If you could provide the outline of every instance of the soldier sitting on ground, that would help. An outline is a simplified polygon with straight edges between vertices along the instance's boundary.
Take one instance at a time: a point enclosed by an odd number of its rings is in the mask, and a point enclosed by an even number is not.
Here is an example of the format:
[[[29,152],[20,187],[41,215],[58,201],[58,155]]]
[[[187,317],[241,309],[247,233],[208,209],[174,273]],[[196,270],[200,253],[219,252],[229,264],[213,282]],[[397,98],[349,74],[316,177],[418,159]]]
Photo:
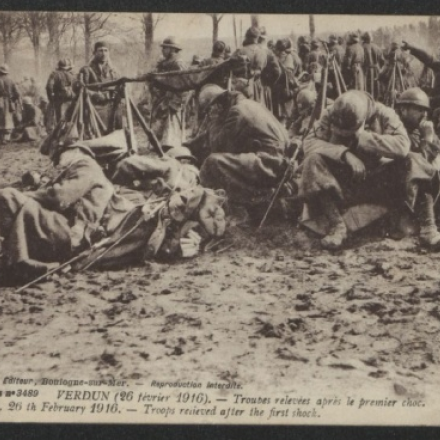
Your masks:
[[[425,92],[418,88],[411,88],[402,93],[396,102],[396,110],[400,117],[408,133],[411,143],[411,153],[420,163],[420,165],[431,178],[419,179],[419,184],[413,188],[417,193],[415,197],[418,205],[416,210],[418,215],[418,221],[420,228],[420,238],[422,243],[432,249],[436,250],[440,249],[440,234],[437,229],[435,221],[434,206],[434,200],[439,196],[439,176],[438,172],[439,166],[440,141],[435,132],[433,122],[427,119],[427,115],[430,110],[429,99]]]
[[[407,208],[414,209],[415,201],[414,184],[432,177],[410,153],[410,141],[405,128],[394,110],[374,101],[369,94],[359,91],[348,91],[337,99],[310,131],[304,142],[305,156],[299,194],[305,199],[312,216],[321,213],[325,215],[329,224],[325,236],[321,241],[323,248],[334,249],[341,248],[347,238],[347,227],[341,214],[345,208],[363,203],[372,203],[382,205],[393,211],[397,217]],[[424,244],[430,245],[430,238],[423,236],[423,229],[421,238]]]
[[[317,99],[317,95],[316,91],[308,89],[302,89],[298,94],[296,98],[296,104],[293,123],[292,122],[291,131],[293,136],[302,138],[308,133],[309,129],[310,122],[316,103]]]
[[[22,99],[22,109],[21,120],[15,129],[13,135],[13,140],[22,142],[31,141],[38,141],[45,135],[44,118],[42,111],[33,102],[31,97],[27,96]]]
[[[199,96],[199,105],[202,113],[207,115],[207,128],[203,140],[197,139],[199,145],[207,150],[204,154],[206,158],[202,164],[200,172],[201,185],[214,189],[224,189],[231,203],[245,206],[252,210],[263,202],[267,208],[267,202],[282,177],[287,165],[287,154],[289,143],[287,132],[273,114],[262,105],[246,98],[240,92],[230,92],[215,85],[210,84],[203,87]],[[190,144],[190,149],[195,152],[198,145]]]

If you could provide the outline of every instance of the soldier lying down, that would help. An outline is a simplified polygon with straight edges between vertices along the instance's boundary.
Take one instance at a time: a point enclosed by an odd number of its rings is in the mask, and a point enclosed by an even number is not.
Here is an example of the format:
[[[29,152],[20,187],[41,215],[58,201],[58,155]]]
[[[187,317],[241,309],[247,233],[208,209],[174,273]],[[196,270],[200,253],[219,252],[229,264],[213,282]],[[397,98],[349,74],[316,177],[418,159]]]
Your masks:
[[[221,206],[224,200],[223,194],[199,186],[180,192],[172,192],[162,200],[156,200],[153,206],[148,203],[134,203],[117,194],[113,185],[105,176],[102,169],[91,155],[89,149],[73,146],[64,149],[53,157],[54,164],[62,169],[57,177],[36,191],[21,192],[14,188],[0,189],[0,237],[2,241],[2,272],[12,279],[14,274],[22,278],[32,278],[45,272],[54,265],[67,260],[78,253],[86,251],[95,243],[107,236],[109,249],[105,258],[99,257],[100,266],[117,267],[128,262],[135,263],[154,256],[166,248],[168,255],[192,256],[197,252],[201,236],[221,236],[225,229],[224,213]],[[88,267],[96,255],[91,252],[91,257],[85,255]],[[138,226],[133,229],[133,220]],[[107,248],[102,246],[101,252]]]

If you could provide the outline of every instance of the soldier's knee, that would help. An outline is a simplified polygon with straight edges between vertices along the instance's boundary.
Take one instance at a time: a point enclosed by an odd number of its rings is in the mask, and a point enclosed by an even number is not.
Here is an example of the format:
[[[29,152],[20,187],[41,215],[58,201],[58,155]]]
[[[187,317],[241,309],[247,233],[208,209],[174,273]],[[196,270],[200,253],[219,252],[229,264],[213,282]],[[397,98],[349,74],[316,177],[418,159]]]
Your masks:
[[[309,155],[308,155],[304,158],[303,167],[305,168],[312,167],[321,166],[326,164],[325,159],[321,154],[317,153],[313,153]]]
[[[20,197],[18,196],[22,193],[15,188],[9,187],[6,188],[0,189],[0,198],[1,200],[15,198]]]
[[[218,169],[219,169],[219,165],[222,159],[222,154],[218,153],[212,153],[206,158],[201,167],[200,172],[200,180],[203,186],[207,186],[213,179],[216,174]]]

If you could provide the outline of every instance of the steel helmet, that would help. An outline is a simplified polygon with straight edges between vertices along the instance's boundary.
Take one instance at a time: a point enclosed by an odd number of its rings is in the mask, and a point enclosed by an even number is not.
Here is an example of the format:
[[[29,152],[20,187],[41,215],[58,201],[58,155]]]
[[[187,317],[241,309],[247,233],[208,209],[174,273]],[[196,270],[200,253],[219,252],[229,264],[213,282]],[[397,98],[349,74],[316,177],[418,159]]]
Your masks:
[[[329,37],[329,44],[334,44],[338,43],[338,39],[336,35],[335,34],[331,34]]]
[[[176,159],[191,159],[192,161],[196,161],[196,158],[192,155],[190,150],[186,147],[181,146],[173,147],[169,147],[164,145],[163,147],[165,151],[166,155]]]
[[[368,118],[370,114],[371,107],[374,103],[370,95],[364,92],[356,90],[351,90],[346,92],[336,99],[333,105],[329,111],[329,118],[331,123],[339,129],[356,132],[361,126]]]
[[[219,97],[228,92],[219,86],[214,84],[207,84],[201,89],[198,100],[201,111],[205,112],[212,103]]]
[[[216,53],[222,53],[226,50],[226,46],[225,42],[219,40],[215,42],[214,43],[212,49],[213,52]]]
[[[365,32],[362,36],[362,40],[367,43],[371,42],[373,40],[372,35],[370,32]]]
[[[9,66],[6,64],[4,64],[0,66],[0,73],[4,74],[8,74],[9,72]]]
[[[276,50],[280,52],[286,51],[284,52],[291,52],[292,50],[292,43],[290,39],[288,38],[282,38],[284,39],[277,40],[277,41],[275,44],[275,50]]]
[[[405,90],[399,97],[396,101],[396,105],[412,105],[428,110],[430,109],[430,103],[428,95],[419,87],[416,87]]]
[[[318,49],[320,46],[320,44],[318,40],[316,39],[312,39],[311,43],[311,47],[315,49]]]
[[[72,68],[72,64],[70,59],[68,58],[63,58],[65,59],[60,59],[58,63],[58,68],[64,70],[71,70]]]
[[[311,107],[315,105],[317,99],[317,95],[316,91],[308,89],[304,89],[299,92],[296,99],[297,105],[299,110],[302,110],[306,108]]]
[[[165,38],[160,46],[163,47],[169,47],[174,49],[181,52],[182,48],[178,43],[175,37],[171,36],[166,38]]]
[[[30,96],[26,96],[22,98],[22,104],[25,105],[33,105],[33,101],[31,97]]]
[[[359,40],[359,35],[356,33],[351,33],[349,36],[349,43],[352,44],[359,42],[360,38]]]

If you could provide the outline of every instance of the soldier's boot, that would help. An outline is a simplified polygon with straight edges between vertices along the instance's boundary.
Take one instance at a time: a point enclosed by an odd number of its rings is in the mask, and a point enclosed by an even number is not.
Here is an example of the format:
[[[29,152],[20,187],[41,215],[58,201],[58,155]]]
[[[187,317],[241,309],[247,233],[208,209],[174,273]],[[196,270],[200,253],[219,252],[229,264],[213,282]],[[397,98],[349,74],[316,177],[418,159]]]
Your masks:
[[[329,222],[329,233],[320,241],[323,248],[331,250],[336,250],[342,247],[347,238],[347,227],[335,202],[327,195],[323,195],[320,201],[321,207]]]
[[[419,221],[420,229],[420,244],[423,246],[436,251],[440,250],[440,233],[437,229],[435,221],[434,207],[434,203],[433,198],[431,194],[421,194],[420,197],[421,201],[417,212]]]
[[[4,132],[2,141],[4,142],[2,143],[9,143],[11,139],[11,133],[10,131],[6,131],[7,132]]]

